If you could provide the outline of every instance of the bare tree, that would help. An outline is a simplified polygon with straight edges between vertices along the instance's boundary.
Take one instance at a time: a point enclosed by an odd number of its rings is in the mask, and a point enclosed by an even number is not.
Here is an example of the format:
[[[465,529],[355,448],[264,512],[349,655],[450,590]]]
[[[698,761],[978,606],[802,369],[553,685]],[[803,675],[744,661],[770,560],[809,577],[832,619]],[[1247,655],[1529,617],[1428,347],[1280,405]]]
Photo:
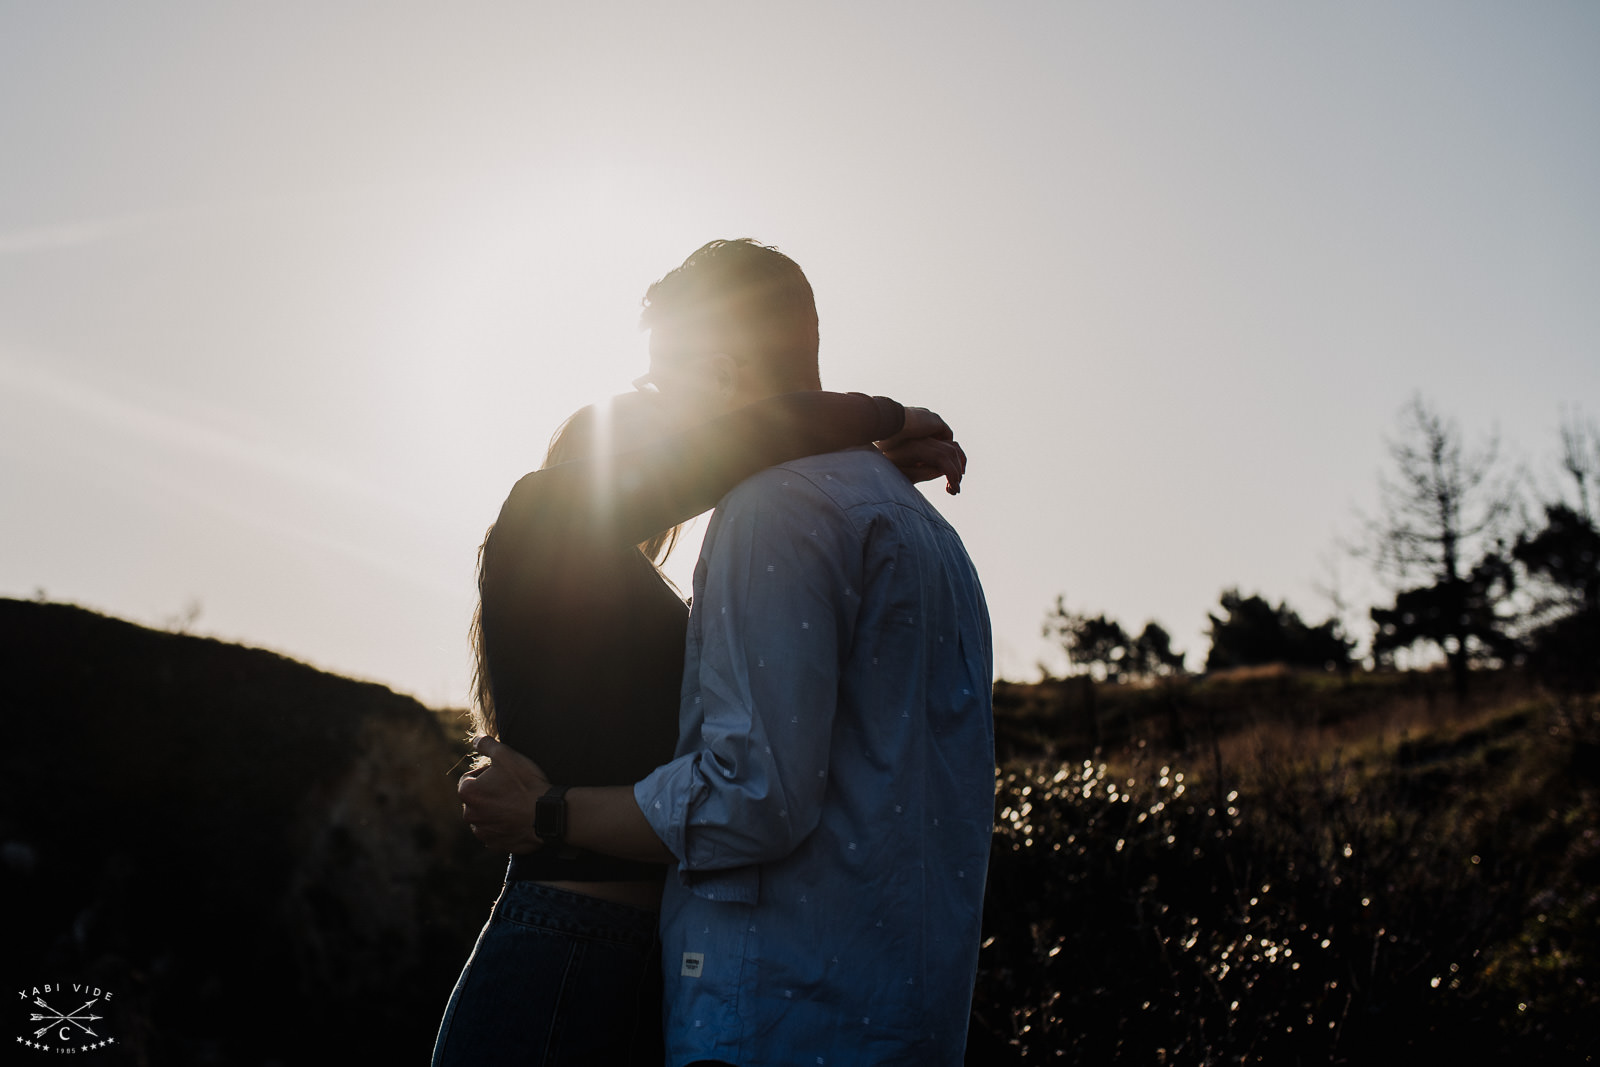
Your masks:
[[[1564,417],[1560,432],[1563,450],[1561,467],[1575,482],[1577,497],[1576,514],[1592,523],[1596,521],[1592,493],[1600,489],[1600,427],[1575,412]]]
[[[1474,448],[1467,448],[1457,424],[1436,412],[1417,394],[1402,412],[1400,434],[1387,443],[1393,471],[1380,476],[1380,515],[1368,522],[1372,559],[1397,586],[1396,608],[1372,610],[1377,629],[1373,651],[1380,656],[1423,639],[1438,646],[1446,655],[1459,693],[1465,693],[1470,659],[1484,653],[1500,654],[1507,649],[1499,609],[1509,594],[1503,537],[1517,501],[1513,486],[1499,471],[1497,439],[1492,435]]]
[[[1395,470],[1393,475],[1380,474],[1381,515],[1369,524],[1375,536],[1375,556],[1379,566],[1404,582],[1420,573],[1435,579],[1457,580],[1464,570],[1464,558],[1504,531],[1516,498],[1497,473],[1498,441],[1493,435],[1471,452],[1465,448],[1459,427],[1430,408],[1419,394],[1401,412],[1401,436],[1386,442]]]

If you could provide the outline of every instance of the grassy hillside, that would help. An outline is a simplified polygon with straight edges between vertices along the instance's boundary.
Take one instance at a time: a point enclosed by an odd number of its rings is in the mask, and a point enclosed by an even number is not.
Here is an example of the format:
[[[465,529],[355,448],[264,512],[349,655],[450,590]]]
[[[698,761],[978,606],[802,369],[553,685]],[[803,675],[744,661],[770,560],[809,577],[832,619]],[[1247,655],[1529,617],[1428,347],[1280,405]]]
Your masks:
[[[1556,699],[1509,675],[1485,677],[1466,708],[1433,675],[1332,676],[1261,671],[1140,688],[1061,682],[996,686],[1001,774],[969,1064],[1588,1063],[1600,1051],[1600,707],[1592,700]],[[83,981],[117,992],[108,1022],[127,1064],[217,1065],[424,1062],[444,1001],[503,872],[459,824],[453,784],[463,749],[442,716],[384,688],[328,675],[270,653],[143,628],[67,606],[0,600],[0,903],[6,922],[0,966],[12,990]],[[13,1003],[12,1032],[27,1033],[27,1002]]]
[[[1514,678],[1490,678],[1466,708],[1442,697],[1429,676],[1331,678],[1267,673],[1145,690],[1106,688],[1089,698],[1058,682],[996,694],[1001,729],[1014,755],[1001,780],[977,1004],[973,1063],[1589,1063],[1600,1049],[1600,714],[1595,702],[1532,693]],[[1085,701],[1092,699],[1114,744],[1086,757]],[[1081,725],[1053,736],[1050,722]]]
[[[411,1062],[424,1058],[448,991],[495,894],[502,867],[458,823],[453,768],[461,754],[432,711],[385,688],[332,676],[271,653],[136,626],[69,606],[0,599],[0,905],[6,920],[4,972],[11,989],[85,980],[117,993],[109,1029],[120,1036],[129,1063],[163,1064],[329,1063],[343,1055]]]
[[[1523,676],[1513,672],[1478,672],[1465,709],[1457,702],[1444,671],[1418,672],[1338,673],[1294,671],[1278,665],[1156,680],[1148,684],[1096,684],[1084,676],[1029,684],[997,682],[994,701],[999,759],[1046,757],[1080,758],[1100,749],[1110,753],[1146,747],[1176,753],[1207,751],[1216,739],[1227,749],[1249,748],[1277,736],[1335,744],[1341,734],[1403,733],[1445,724],[1474,709],[1501,706],[1537,692]]]

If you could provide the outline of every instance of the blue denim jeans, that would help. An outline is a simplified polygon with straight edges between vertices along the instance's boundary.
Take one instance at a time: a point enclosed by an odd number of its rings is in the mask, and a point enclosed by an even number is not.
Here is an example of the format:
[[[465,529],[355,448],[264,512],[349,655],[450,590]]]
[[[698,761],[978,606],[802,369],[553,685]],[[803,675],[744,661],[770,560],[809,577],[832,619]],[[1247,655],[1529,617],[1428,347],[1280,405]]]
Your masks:
[[[522,881],[507,882],[460,976],[446,1008],[434,1050],[432,1067],[515,1065],[522,1067],[580,1065],[659,1065],[663,1063],[661,966],[656,913]]]

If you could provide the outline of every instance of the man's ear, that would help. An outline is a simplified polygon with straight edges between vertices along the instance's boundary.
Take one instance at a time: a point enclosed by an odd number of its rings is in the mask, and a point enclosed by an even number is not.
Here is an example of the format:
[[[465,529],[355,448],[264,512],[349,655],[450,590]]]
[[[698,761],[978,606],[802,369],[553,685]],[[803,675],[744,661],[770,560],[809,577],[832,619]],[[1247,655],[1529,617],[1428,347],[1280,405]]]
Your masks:
[[[718,400],[725,404],[731,403],[739,393],[741,384],[739,364],[732,356],[721,352],[715,352],[704,357],[704,368],[705,380]]]

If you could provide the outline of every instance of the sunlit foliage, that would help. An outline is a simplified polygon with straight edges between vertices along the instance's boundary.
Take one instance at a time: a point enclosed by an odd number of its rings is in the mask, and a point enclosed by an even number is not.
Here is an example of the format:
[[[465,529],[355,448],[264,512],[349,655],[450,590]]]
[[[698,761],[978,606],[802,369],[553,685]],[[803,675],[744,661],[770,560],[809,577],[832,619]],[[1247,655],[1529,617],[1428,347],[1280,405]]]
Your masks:
[[[1012,764],[1001,776],[970,1062],[1157,1063],[1390,1063],[1394,1061],[1577,1063],[1597,1046],[1595,1022],[1585,1021],[1600,961],[1595,952],[1600,840],[1594,773],[1569,774],[1574,756],[1595,742],[1594,717],[1527,707],[1510,710],[1474,731],[1412,742],[1378,755],[1344,758],[1331,753],[1261,764],[1225,782],[1137,758],[1120,771],[1101,761]]]

